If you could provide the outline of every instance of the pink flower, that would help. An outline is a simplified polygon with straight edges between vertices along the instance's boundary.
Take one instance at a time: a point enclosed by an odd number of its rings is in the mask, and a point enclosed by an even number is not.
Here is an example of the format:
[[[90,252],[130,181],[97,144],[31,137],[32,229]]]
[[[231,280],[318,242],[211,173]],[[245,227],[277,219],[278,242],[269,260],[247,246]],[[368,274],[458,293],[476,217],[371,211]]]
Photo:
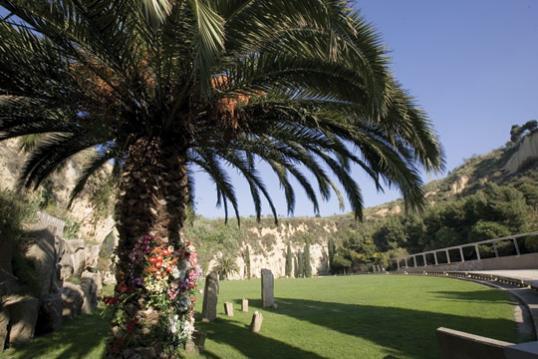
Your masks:
[[[178,291],[174,289],[169,289],[167,292],[170,299],[170,300],[174,300],[177,296],[178,295]]]
[[[189,261],[192,266],[195,266],[197,263],[197,253],[195,252],[191,252],[193,253],[190,253],[189,257]]]

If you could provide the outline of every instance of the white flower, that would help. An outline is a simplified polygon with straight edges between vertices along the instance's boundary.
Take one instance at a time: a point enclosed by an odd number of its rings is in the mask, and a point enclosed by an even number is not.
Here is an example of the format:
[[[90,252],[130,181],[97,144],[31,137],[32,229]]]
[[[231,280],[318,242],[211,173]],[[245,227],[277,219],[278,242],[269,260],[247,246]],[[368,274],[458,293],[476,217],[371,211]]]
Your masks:
[[[174,317],[169,318],[170,330],[170,332],[174,334],[178,332],[179,316],[177,315],[172,316]]]
[[[173,278],[176,279],[180,278],[181,273],[180,272],[178,268],[176,267],[174,267],[172,271],[172,273],[171,273]]]

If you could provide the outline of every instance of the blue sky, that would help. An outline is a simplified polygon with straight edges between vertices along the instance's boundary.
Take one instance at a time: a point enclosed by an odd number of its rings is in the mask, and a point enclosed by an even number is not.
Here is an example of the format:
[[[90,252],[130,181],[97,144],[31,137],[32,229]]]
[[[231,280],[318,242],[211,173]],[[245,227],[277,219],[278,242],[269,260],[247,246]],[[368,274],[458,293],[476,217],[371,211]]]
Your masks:
[[[538,0],[457,0],[443,1],[421,0],[360,0],[355,3],[362,14],[381,34],[392,56],[393,69],[397,77],[416,98],[421,106],[426,110],[434,124],[445,150],[448,170],[460,165],[464,159],[499,147],[508,140],[511,125],[538,117]],[[223,210],[215,208],[214,187],[207,177],[197,173],[196,201],[198,214],[211,217],[223,216]],[[387,191],[383,194],[377,193],[371,182],[358,171],[354,171],[361,185],[366,206],[373,206],[396,198],[400,195],[394,191]],[[238,177],[234,176],[242,216],[254,213],[247,186]],[[280,214],[285,214],[285,204],[276,180],[268,171],[262,169],[262,175],[274,198]],[[313,215],[312,207],[298,188],[295,216]],[[321,215],[341,213],[335,199],[321,205]],[[425,176],[426,182],[434,176]],[[265,213],[270,214],[265,206]]]

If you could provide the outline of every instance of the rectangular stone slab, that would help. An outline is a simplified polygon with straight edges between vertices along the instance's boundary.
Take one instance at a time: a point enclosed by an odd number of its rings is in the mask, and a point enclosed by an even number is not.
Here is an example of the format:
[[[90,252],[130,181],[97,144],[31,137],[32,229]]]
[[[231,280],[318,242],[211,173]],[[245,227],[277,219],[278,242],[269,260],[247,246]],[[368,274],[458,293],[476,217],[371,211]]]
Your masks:
[[[208,322],[214,321],[217,317],[217,307],[219,287],[219,282],[217,273],[213,272],[206,276],[204,291],[203,303],[202,310],[202,320]]]
[[[267,307],[272,307],[274,304],[274,277],[272,273],[269,269],[261,269],[261,291],[262,307],[266,308]]]

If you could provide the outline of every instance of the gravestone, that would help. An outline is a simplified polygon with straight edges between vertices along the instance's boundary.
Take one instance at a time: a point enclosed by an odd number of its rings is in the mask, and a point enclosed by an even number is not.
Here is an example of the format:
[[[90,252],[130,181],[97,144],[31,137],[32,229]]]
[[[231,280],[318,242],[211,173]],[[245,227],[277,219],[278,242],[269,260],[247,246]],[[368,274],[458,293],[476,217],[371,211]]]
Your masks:
[[[249,303],[248,299],[243,298],[241,304],[241,311],[244,312],[248,312],[249,310]]]
[[[268,269],[261,269],[261,289],[262,303],[262,307],[266,308],[267,307],[274,307],[274,278],[272,272]]]
[[[233,317],[234,314],[233,305],[231,302],[225,302],[224,304],[224,308],[226,316],[231,317]]]
[[[255,312],[254,312],[250,326],[250,328],[251,332],[258,333],[260,332],[263,320],[263,315],[257,311]]]
[[[202,320],[206,322],[214,321],[217,317],[217,306],[219,286],[218,276],[216,272],[211,272],[206,278],[204,290],[203,304],[202,313]]]

